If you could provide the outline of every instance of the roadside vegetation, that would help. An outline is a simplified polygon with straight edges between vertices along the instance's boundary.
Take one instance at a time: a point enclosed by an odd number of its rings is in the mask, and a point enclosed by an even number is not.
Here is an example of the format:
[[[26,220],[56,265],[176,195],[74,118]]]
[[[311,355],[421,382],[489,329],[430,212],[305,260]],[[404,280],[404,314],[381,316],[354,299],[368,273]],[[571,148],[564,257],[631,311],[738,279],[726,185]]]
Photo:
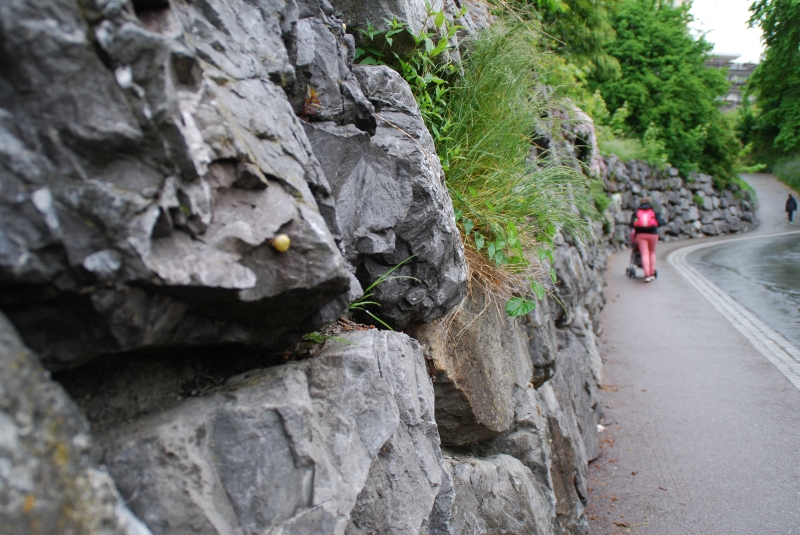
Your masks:
[[[614,114],[625,108],[625,116],[621,121],[621,132],[640,140],[645,147],[660,141],[668,161],[686,175],[694,171],[707,173],[725,181],[733,179],[739,145],[732,129],[720,112],[718,99],[726,94],[729,86],[723,71],[707,67],[705,63],[713,46],[701,38],[697,39],[689,32],[688,23],[692,20],[688,5],[677,5],[656,0],[625,0],[609,13],[611,24],[616,30],[616,39],[607,45],[606,51],[620,62],[622,76],[613,80],[592,79],[589,86],[599,91]]]
[[[694,37],[687,26],[691,21],[690,6],[656,0],[491,0],[500,9],[514,10],[518,16],[534,19],[542,24],[543,44],[561,60],[561,68],[554,69],[548,80],[560,94],[570,97],[593,118],[598,127],[598,140],[602,154],[614,154],[624,160],[641,159],[655,165],[675,165],[686,177],[697,171],[713,175],[720,186],[732,181],[742,165],[744,145],[736,138],[734,124],[726,120],[719,108],[720,98],[727,93],[728,85],[723,72],[705,65],[712,46],[702,38]]]
[[[796,190],[800,190],[800,46],[800,3],[795,0],[758,0],[752,4],[750,24],[761,27],[766,48],[764,58],[748,80],[746,95],[755,99],[752,104],[747,100],[739,112],[737,132],[743,143],[752,149],[747,156],[750,163],[763,164],[769,168],[783,181]]]

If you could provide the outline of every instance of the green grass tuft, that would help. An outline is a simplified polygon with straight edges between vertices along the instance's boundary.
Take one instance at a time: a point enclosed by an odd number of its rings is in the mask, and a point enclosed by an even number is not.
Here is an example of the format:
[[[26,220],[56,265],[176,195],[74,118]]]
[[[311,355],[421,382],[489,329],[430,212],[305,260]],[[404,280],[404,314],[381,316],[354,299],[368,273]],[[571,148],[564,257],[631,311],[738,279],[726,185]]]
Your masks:
[[[589,225],[574,209],[575,202],[587,197],[589,180],[585,175],[553,158],[530,161],[532,135],[536,128],[545,126],[544,116],[559,105],[545,94],[536,79],[543,60],[536,34],[526,25],[497,23],[469,45],[463,65],[463,77],[454,84],[447,96],[447,136],[438,140],[437,148],[446,168],[447,183],[468,244],[480,251],[487,251],[491,260],[510,267],[525,264],[521,243],[546,242],[559,230],[583,238],[589,237]]]

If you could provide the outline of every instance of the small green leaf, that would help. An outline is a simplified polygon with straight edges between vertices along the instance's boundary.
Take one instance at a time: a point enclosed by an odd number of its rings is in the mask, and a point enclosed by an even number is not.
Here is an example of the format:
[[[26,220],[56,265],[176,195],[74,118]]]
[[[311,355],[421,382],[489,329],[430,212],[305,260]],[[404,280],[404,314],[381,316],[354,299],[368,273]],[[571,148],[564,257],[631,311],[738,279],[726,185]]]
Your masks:
[[[537,251],[537,255],[540,262],[543,262],[546,257],[547,259],[547,251],[543,248],[538,248]]]
[[[542,284],[537,281],[533,281],[531,284],[531,288],[535,294],[538,300],[540,300],[544,298],[546,294],[546,289]]]
[[[454,208],[455,220],[457,222],[460,220],[463,215],[463,211],[462,210],[458,208]]]
[[[535,309],[536,303],[530,300],[518,297],[513,297],[508,300],[506,304],[506,311],[509,316],[514,317],[526,315]]]
[[[474,222],[468,218],[464,218],[463,220],[463,224],[466,236],[467,235],[469,235],[474,227]]]
[[[512,222],[508,222],[506,228],[506,233],[509,239],[510,238],[515,238],[517,235],[517,230],[516,225]]]
[[[476,232],[474,236],[476,247],[478,251],[481,251],[484,246],[485,242],[485,238],[480,233]]]
[[[495,255],[496,250],[496,246],[494,242],[490,242],[488,245],[487,249],[488,253],[489,260],[493,260]]]
[[[434,21],[436,28],[440,27],[444,24],[445,20],[444,12],[442,11],[441,11],[436,14]]]
[[[435,49],[430,52],[430,55],[432,58],[437,56],[444,52],[448,48],[449,42],[444,38],[440,40]]]
[[[555,269],[551,268],[550,271],[550,276],[554,285],[555,284],[557,283],[557,277]]]

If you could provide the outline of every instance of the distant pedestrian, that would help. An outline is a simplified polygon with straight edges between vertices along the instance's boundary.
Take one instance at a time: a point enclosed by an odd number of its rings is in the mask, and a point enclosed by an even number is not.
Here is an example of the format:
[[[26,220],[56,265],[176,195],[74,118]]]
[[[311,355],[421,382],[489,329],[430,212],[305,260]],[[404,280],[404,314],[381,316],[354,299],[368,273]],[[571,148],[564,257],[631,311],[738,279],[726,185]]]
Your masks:
[[[659,214],[655,212],[651,197],[644,197],[639,206],[632,216],[631,221],[631,226],[634,232],[633,239],[638,247],[641,256],[642,266],[645,276],[644,282],[650,282],[655,279],[656,263],[656,247],[659,237],[657,228],[665,223]]]
[[[797,202],[794,196],[789,192],[785,210],[788,215],[788,220],[790,224],[793,224],[794,213],[797,209]]]

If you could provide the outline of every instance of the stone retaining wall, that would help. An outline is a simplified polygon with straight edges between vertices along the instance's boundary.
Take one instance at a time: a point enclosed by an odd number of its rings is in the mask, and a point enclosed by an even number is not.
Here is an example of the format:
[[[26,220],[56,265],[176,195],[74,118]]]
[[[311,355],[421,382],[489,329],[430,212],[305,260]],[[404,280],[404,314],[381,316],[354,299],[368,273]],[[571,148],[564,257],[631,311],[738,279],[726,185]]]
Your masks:
[[[676,168],[659,169],[640,161],[623,162],[615,156],[602,158],[601,175],[612,200],[611,210],[614,226],[612,244],[630,244],[630,219],[643,197],[650,196],[666,221],[666,225],[658,231],[662,240],[667,241],[749,231],[758,224],[754,211],[754,200],[749,191],[741,190],[737,184],[731,184],[721,191],[715,187],[712,177],[703,173],[682,178]]]

